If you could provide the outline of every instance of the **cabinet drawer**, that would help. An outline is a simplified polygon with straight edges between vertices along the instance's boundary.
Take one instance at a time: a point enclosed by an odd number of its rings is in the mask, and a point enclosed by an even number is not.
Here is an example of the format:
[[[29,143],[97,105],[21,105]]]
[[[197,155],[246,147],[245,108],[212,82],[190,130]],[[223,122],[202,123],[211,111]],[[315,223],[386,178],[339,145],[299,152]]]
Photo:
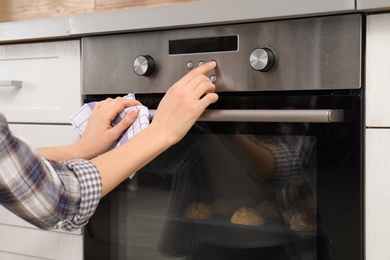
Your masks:
[[[2,224],[29,228],[38,229],[38,228],[20,218],[11,212],[7,209],[0,205],[0,225],[2,225]],[[74,231],[70,232],[62,230],[58,229],[60,230],[53,230],[53,232],[60,232],[76,234],[82,234],[82,229],[78,229]]]
[[[72,114],[80,108],[82,101],[80,90],[80,40],[73,40],[71,41],[45,42],[24,44],[0,45],[0,82],[2,82],[0,89],[0,111],[4,113],[10,122],[22,122],[65,123],[69,123],[69,119]],[[22,86],[11,86],[8,84],[3,84],[9,81],[22,81]]]
[[[0,259],[15,260],[41,260],[43,259],[39,257],[29,256],[17,254],[6,252],[0,252]]]
[[[5,225],[0,225],[0,252],[7,252],[19,255],[23,255],[45,259],[51,259],[66,260],[70,259],[75,260],[83,260],[83,236],[71,234],[56,232],[45,231],[36,229],[25,228]]]
[[[48,125],[26,124],[16,124],[10,123],[9,126],[12,131],[17,134],[20,135],[36,148],[54,146],[59,146],[68,145],[73,143],[77,141],[79,137],[78,133],[74,127],[70,125]]]
[[[370,127],[390,127],[390,72],[390,63],[388,62],[390,59],[390,49],[389,45],[390,41],[390,14],[382,14],[378,15],[369,15],[367,18],[367,33],[366,56],[366,125]]]
[[[390,211],[390,191],[389,187],[390,179],[389,156],[390,148],[390,129],[366,129],[366,135],[365,174],[365,211],[366,259],[370,260],[383,259],[390,259],[390,249],[388,245],[390,238],[390,225],[389,221]]]
[[[357,0],[357,8],[358,10],[362,9],[379,8],[386,8],[390,7],[390,4],[388,0]]]

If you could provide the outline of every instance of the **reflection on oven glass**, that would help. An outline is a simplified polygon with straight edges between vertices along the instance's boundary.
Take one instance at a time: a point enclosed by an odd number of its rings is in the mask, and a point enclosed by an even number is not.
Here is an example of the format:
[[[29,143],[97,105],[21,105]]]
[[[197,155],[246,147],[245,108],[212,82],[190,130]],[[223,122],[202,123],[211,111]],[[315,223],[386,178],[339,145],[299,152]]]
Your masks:
[[[182,141],[165,152],[142,169],[133,180],[126,182],[111,199],[111,203],[117,204],[117,214],[111,213],[111,224],[115,234],[111,233],[113,248],[117,248],[111,254],[112,259],[243,259],[317,259],[317,241],[322,234],[317,214],[317,205],[316,138],[308,136],[261,136],[238,134],[192,134],[187,135]],[[115,229],[115,223],[120,223],[119,228]]]
[[[144,169],[144,175],[154,172],[163,176],[171,175],[173,177],[172,190],[166,222],[159,241],[159,251],[164,255],[170,257],[184,257],[188,259],[230,259],[235,255],[239,258],[252,257],[269,257],[265,259],[289,259],[289,255],[294,256],[296,250],[307,250],[307,254],[316,258],[317,225],[316,174],[315,139],[309,136],[256,136],[239,134],[235,135],[204,135],[190,134],[184,140],[155,160]]]

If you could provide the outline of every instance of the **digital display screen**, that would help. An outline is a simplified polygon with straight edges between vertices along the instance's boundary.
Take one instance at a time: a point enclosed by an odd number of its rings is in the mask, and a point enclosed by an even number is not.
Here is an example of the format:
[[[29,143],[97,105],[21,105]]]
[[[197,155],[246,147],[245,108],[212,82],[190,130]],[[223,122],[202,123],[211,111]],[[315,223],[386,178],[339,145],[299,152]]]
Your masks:
[[[204,53],[215,52],[238,51],[238,34],[233,36],[210,37],[204,38],[183,39],[177,40],[169,40],[169,55],[181,54]]]

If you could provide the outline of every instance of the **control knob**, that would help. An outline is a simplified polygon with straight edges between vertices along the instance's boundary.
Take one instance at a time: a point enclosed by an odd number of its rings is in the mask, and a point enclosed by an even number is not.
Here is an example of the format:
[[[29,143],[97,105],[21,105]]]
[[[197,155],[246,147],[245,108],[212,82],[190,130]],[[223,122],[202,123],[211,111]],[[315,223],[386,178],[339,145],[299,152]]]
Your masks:
[[[149,76],[153,73],[155,68],[155,64],[154,60],[151,56],[147,55],[140,55],[135,58],[133,66],[134,71],[137,75],[142,76],[148,77]]]
[[[257,48],[251,53],[250,58],[250,64],[253,69],[258,71],[265,72],[270,70],[273,66],[275,62],[275,57],[273,53],[270,49],[266,48]]]

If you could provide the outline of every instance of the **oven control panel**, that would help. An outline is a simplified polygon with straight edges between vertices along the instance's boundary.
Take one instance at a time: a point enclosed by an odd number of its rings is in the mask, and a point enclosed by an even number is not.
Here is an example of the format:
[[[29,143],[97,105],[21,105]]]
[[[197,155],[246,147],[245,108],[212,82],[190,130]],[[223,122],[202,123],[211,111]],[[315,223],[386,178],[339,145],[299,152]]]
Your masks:
[[[188,72],[206,62],[214,60],[218,65],[208,76],[216,85],[218,92],[251,91],[310,90],[339,89],[357,89],[361,87],[362,17],[357,14],[273,21],[269,21],[190,28],[128,33],[113,35],[83,37],[82,44],[82,94],[156,93],[164,93],[173,84]]]

